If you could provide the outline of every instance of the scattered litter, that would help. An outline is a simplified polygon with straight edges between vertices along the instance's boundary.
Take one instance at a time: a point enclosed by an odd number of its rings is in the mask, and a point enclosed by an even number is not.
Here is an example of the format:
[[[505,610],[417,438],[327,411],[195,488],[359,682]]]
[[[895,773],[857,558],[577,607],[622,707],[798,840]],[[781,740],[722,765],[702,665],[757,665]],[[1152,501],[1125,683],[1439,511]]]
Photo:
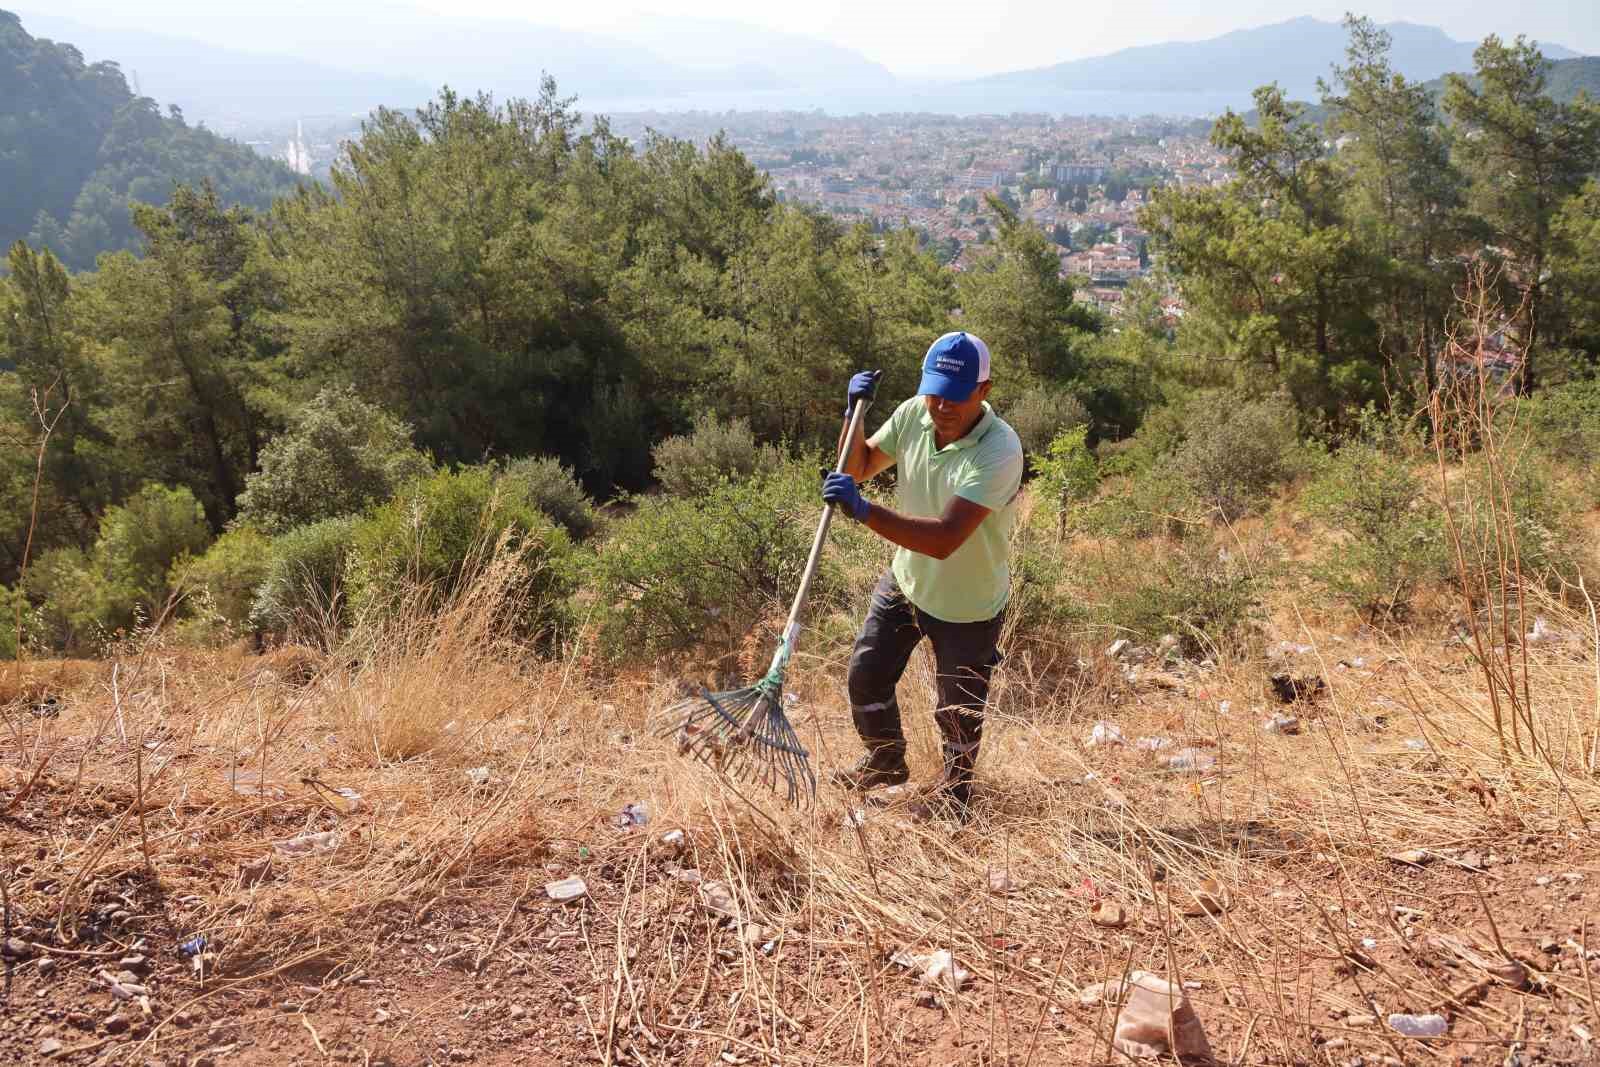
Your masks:
[[[474,787],[481,788],[487,786],[491,780],[491,771],[486,765],[465,770],[465,774]]]
[[[1532,630],[1526,634],[1526,643],[1533,645],[1562,641],[1566,639],[1563,634],[1549,626],[1547,619],[1541,616],[1535,618]]]
[[[723,882],[714,880],[701,883],[700,891],[702,903],[711,912],[737,920],[739,916],[738,905],[729,887]]]
[[[271,876],[272,868],[272,854],[265,854],[248,863],[242,863],[239,868],[239,879],[242,887],[249,887],[257,885],[265,881]]]
[[[866,819],[866,813],[864,809],[854,808],[846,811],[843,822],[846,829],[854,829],[862,827],[865,823]]]
[[[339,787],[333,790],[336,795],[345,801],[344,810],[346,814],[356,814],[365,809],[363,797],[358,791],[348,787]]]
[[[1107,745],[1120,745],[1125,743],[1124,735],[1118,726],[1108,721],[1100,721],[1095,723],[1091,730],[1086,744],[1090,747],[1097,747]]]
[[[1389,1027],[1402,1036],[1417,1038],[1433,1038],[1443,1036],[1448,1028],[1448,1021],[1440,1014],[1424,1014],[1420,1015],[1395,1013],[1389,1015],[1387,1019]]]
[[[1435,857],[1429,852],[1422,849],[1412,849],[1389,854],[1386,858],[1398,863],[1414,866],[1421,866],[1431,861]]]
[[[1420,738],[1411,738],[1404,741],[1404,746],[1407,750],[1414,751],[1425,752],[1429,750],[1427,742]]]
[[[1106,648],[1105,654],[1108,658],[1115,659],[1121,656],[1129,647],[1131,643],[1129,639],[1125,638],[1119,638]]]
[[[640,802],[626,804],[620,813],[612,818],[612,826],[622,830],[629,830],[647,825],[649,818],[645,805]]]
[[[331,830],[321,832],[305,832],[287,840],[274,842],[273,847],[280,853],[287,855],[302,855],[329,852],[339,848],[339,835]]]
[[[696,868],[680,868],[672,867],[667,869],[669,876],[676,880],[698,885],[702,880],[701,872]]]
[[[756,947],[773,939],[773,932],[760,924],[754,923],[747,923],[740,929],[740,936],[743,943],[751,947]]]
[[[32,711],[35,716],[41,718],[54,718],[59,716],[60,706],[56,697],[50,696],[32,706]]]
[[[1191,1057],[1204,1062],[1211,1062],[1213,1058],[1209,1044],[1197,1015],[1181,988],[1145,971],[1133,971],[1127,981],[1129,994],[1117,1017],[1113,1043],[1116,1049],[1134,1058],[1155,1059],[1170,1054],[1180,1059]]]
[[[990,892],[999,895],[1007,895],[1013,892],[1016,887],[1009,874],[1009,870],[1002,868],[990,868],[988,874],[988,885]]]
[[[1215,769],[1218,764],[1217,756],[1202,749],[1190,747],[1181,749],[1165,758],[1164,763],[1168,770],[1179,771],[1203,772]]]
[[[1315,647],[1307,644],[1297,644],[1286,641],[1282,641],[1268,654],[1278,656],[1311,654]]]
[[[916,971],[923,982],[938,986],[950,992],[958,992],[970,978],[970,973],[956,962],[950,951],[941,949],[930,953],[916,954],[899,951],[891,955],[891,962],[907,969]]]
[[[1313,676],[1309,677],[1295,676],[1288,673],[1270,675],[1269,682],[1275,696],[1281,703],[1288,704],[1314,700],[1326,690],[1326,684],[1321,677]]]
[[[1368,937],[1362,939],[1361,944],[1363,948],[1370,951],[1377,948],[1379,943],[1377,939]]]
[[[1191,899],[1183,904],[1180,909],[1185,916],[1196,917],[1206,915],[1216,915],[1228,910],[1232,902],[1230,893],[1215,879],[1205,879],[1191,894]]]
[[[193,956],[206,950],[209,943],[206,934],[199,934],[179,944],[179,953],[185,956]]]
[[[1123,983],[1118,980],[1094,982],[1078,993],[1078,1001],[1085,1006],[1093,1006],[1103,1001],[1114,1003],[1119,1001],[1123,992]]]
[[[1127,922],[1126,911],[1122,905],[1113,901],[1103,900],[1094,907],[1090,914],[1090,919],[1093,924],[1100,927],[1115,929],[1123,927]]]
[[[937,950],[924,959],[922,970],[922,979],[930,984],[941,986],[952,992],[958,993],[969,978],[969,972],[958,964],[949,950]]]
[[[545,884],[545,889],[548,899],[559,902],[566,902],[578,899],[587,894],[587,886],[583,879],[577,876],[573,876],[568,878]]]
[[[1223,700],[1219,702],[1218,710],[1220,715],[1225,716],[1229,716],[1231,713],[1231,701],[1227,700]]]
[[[1290,735],[1297,735],[1300,731],[1301,722],[1298,717],[1281,713],[1274,715],[1265,722],[1263,727],[1264,731],[1271,734]]]
[[[264,782],[259,771],[236,767],[228,775],[232,790],[241,795],[273,799],[283,799],[286,795],[285,790],[278,785],[268,782]]]
[[[1365,669],[1367,665],[1367,660],[1363,657],[1354,657],[1347,660],[1340,660],[1337,665],[1338,668],[1345,669]]]
[[[660,839],[660,843],[674,854],[680,854],[687,849],[687,838],[685,832],[681,829],[674,829],[663,834]]]
[[[1171,739],[1163,737],[1139,737],[1134,743],[1134,747],[1139,750],[1152,752],[1159,751],[1175,744]]]

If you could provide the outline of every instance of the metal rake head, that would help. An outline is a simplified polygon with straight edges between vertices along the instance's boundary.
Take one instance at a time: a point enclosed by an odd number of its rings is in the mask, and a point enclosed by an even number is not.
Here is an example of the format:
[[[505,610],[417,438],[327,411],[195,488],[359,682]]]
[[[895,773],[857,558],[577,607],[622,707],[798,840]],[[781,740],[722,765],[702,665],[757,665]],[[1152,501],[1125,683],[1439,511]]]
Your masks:
[[[769,676],[758,684],[737,690],[714,693],[702,688],[699,694],[669,708],[670,734],[675,737],[680,751],[737,780],[753,781],[777,792],[781,780],[789,804],[799,806],[814,798],[816,782],[807,750],[803,747],[783,711],[782,687]]]

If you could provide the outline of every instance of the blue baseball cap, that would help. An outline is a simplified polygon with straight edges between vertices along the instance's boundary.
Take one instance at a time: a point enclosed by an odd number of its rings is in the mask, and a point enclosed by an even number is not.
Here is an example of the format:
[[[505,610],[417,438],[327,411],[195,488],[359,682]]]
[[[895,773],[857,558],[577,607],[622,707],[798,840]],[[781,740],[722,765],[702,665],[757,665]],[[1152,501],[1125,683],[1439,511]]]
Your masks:
[[[980,384],[990,380],[990,353],[985,343],[974,335],[959,331],[944,334],[929,347],[924,360],[919,395],[934,395],[958,403],[966,401]]]

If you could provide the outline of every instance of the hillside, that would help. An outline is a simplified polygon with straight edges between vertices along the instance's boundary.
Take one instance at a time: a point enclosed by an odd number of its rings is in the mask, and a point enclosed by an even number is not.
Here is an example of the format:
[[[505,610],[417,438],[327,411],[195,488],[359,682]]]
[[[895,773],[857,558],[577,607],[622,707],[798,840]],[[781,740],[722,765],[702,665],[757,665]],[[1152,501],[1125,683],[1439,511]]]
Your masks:
[[[87,63],[77,48],[32,36],[14,13],[0,11],[0,146],[0,187],[7,191],[0,203],[0,248],[23,238],[52,248],[70,267],[89,268],[99,252],[134,247],[136,236],[126,207],[130,200],[164,203],[175,183],[212,182],[224,202],[263,208],[275,197],[293,189],[297,178],[286,167],[265,159],[245,147],[186,122],[178,109],[163,115],[154,100],[134,95],[116,63]]]
[[[190,120],[203,120],[214,126],[229,118],[250,119],[329,114],[365,114],[378,105],[417,106],[428,98],[436,87],[406,75],[351,71],[290,56],[272,55],[219,46],[185,37],[128,28],[114,28],[52,14],[24,12],[25,26],[35,36],[70,42],[90,62],[114,60],[145,96],[178,105]]]
[[[1340,23],[1302,17],[1275,24],[1231,32],[1206,41],[1169,43],[1125,49],[1111,54],[985,78],[975,84],[1010,89],[1029,87],[1041,90],[1109,90],[1165,92],[1245,90],[1275,81],[1293,96],[1310,96],[1319,77],[1327,77],[1331,65],[1342,61],[1347,37]],[[1391,62],[1396,70],[1413,79],[1430,79],[1450,71],[1470,69],[1475,42],[1454,41],[1436,27],[1393,22],[1384,26],[1393,39]],[[1576,55],[1560,45],[1544,45],[1545,54],[1554,60]]]

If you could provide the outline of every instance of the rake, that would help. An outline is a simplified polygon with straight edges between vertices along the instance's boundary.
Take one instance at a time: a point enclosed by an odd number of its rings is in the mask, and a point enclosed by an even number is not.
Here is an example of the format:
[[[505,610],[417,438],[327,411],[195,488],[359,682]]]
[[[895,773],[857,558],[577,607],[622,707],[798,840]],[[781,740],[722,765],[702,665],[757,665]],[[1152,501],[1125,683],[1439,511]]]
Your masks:
[[[815,796],[816,781],[808,755],[784,712],[783,675],[796,649],[803,605],[813,583],[835,509],[825,504],[782,636],[767,673],[752,686],[715,693],[702,686],[697,694],[668,708],[665,713],[676,725],[667,731],[676,737],[679,751],[735,779],[755,782],[775,792],[782,781],[789,805],[802,805]],[[842,468],[849,448],[872,400],[863,397],[854,403],[836,469]]]

